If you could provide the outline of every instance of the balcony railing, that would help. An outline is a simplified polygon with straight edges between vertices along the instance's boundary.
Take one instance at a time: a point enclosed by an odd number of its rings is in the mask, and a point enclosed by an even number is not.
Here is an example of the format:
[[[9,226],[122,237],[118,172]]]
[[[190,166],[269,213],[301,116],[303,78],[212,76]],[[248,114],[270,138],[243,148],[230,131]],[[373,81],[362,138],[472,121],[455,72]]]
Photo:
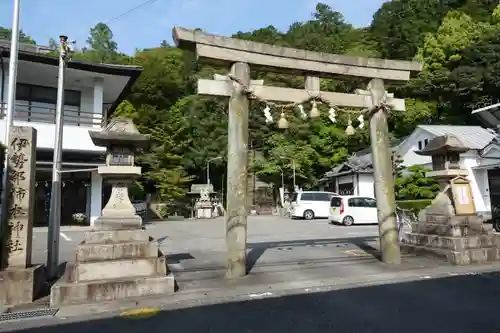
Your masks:
[[[43,106],[24,103],[16,103],[14,113],[14,120],[27,122],[44,123],[55,124],[56,114],[55,106]],[[89,127],[102,126],[104,122],[103,115],[90,112],[81,111],[76,107],[68,107],[67,105],[63,112],[63,125],[78,126]],[[6,114],[7,104],[5,103],[0,103],[0,119],[4,119]]]

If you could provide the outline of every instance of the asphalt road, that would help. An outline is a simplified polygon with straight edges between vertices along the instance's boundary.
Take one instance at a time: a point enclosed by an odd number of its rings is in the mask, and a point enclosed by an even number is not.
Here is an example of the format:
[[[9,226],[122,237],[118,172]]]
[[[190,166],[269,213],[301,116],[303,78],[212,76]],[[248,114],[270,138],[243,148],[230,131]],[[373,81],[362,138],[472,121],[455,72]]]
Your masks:
[[[202,265],[217,265],[225,254],[225,234],[223,217],[210,220],[190,220],[166,222],[157,222],[153,224],[147,225],[147,233],[158,240],[164,253],[181,259],[188,258],[197,260],[175,260],[170,263],[174,265],[181,265],[192,267]],[[250,216],[248,222],[248,238],[249,248],[273,245],[276,251],[282,256],[284,252],[290,252],[292,248],[288,246],[298,241],[319,242],[324,243],[325,240],[330,240],[365,237],[375,237],[378,233],[377,225],[365,225],[346,227],[335,225],[329,225],[327,220],[316,220],[312,221],[296,220],[271,216]],[[83,239],[85,231],[76,227],[69,230],[63,230],[60,234],[60,251],[59,258],[61,262],[74,260],[76,247]],[[47,228],[37,228],[33,235],[33,250],[32,259],[34,264],[46,262],[47,248]],[[273,255],[273,251],[267,251],[267,256]],[[279,243],[284,244],[280,249]],[[264,256],[261,260],[265,260]]]
[[[357,288],[313,294],[298,295],[247,301],[235,303],[229,303],[167,311],[142,317],[129,317],[117,316],[99,319],[79,318],[70,320],[49,318],[45,320],[29,321],[0,325],[0,332],[52,333],[149,332],[198,333],[209,332],[220,333],[259,332],[287,333],[291,332],[312,333],[338,332],[347,333],[377,332],[390,333],[411,332],[454,333],[500,332],[500,317],[497,312],[500,307],[500,276],[496,273],[490,274],[459,276],[440,279]]]

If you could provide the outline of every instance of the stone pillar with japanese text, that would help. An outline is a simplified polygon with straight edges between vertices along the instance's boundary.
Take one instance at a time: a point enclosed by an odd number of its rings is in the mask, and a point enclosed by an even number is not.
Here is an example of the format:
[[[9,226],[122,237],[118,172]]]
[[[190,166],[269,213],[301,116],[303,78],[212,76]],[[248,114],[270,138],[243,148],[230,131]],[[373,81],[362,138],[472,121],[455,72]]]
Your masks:
[[[34,210],[36,162],[37,131],[33,128],[25,126],[12,126],[7,149],[7,155],[9,179],[7,190],[9,194],[7,202],[8,226],[2,240],[2,269],[0,273],[0,305],[14,305],[34,301],[40,292],[45,278],[43,265],[32,265],[31,259],[32,251],[32,241]]]
[[[9,189],[10,194],[8,204],[8,224],[6,244],[7,248],[6,255],[6,261],[7,267],[15,267],[26,268],[31,266],[32,237],[35,189],[36,151],[37,131],[31,127],[22,127],[14,126],[11,131],[8,150],[9,176]]]

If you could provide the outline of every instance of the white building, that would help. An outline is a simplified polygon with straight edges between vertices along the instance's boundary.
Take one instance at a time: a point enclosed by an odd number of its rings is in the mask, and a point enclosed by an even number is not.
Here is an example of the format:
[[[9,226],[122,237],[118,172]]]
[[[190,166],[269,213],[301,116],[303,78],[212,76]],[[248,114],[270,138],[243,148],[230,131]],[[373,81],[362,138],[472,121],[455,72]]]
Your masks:
[[[90,64],[71,60],[68,65],[65,74],[65,98],[63,130],[63,169],[69,170],[94,169],[103,163],[104,148],[94,146],[88,134],[89,129],[99,130],[109,116],[126,96],[142,71],[141,67],[100,64]],[[43,54],[43,49],[35,45],[21,44],[20,48],[17,75],[16,102],[14,117],[15,125],[34,127],[37,131],[37,153],[35,225],[46,225],[48,220],[48,210],[50,198],[51,171],[55,132],[55,113],[57,89],[58,59]],[[62,214],[61,224],[71,224],[73,213],[85,213],[91,224],[100,214],[102,205],[109,196],[109,190],[96,171],[63,173]],[[10,41],[0,41],[0,140],[4,141],[5,131],[5,113],[8,90]]]
[[[444,135],[453,135],[459,138],[470,151],[461,154],[460,167],[467,170],[472,189],[475,205],[478,213],[490,216],[493,208],[500,207],[500,138],[493,130],[477,126],[426,125],[419,125],[409,137],[405,138],[403,142],[394,145],[393,150],[395,154],[401,156],[403,166],[421,165],[432,170],[431,157],[418,155],[414,152],[423,149],[431,139]],[[352,157],[345,163],[326,174],[324,188],[334,191],[365,196],[374,196],[374,186],[371,151],[367,149]]]

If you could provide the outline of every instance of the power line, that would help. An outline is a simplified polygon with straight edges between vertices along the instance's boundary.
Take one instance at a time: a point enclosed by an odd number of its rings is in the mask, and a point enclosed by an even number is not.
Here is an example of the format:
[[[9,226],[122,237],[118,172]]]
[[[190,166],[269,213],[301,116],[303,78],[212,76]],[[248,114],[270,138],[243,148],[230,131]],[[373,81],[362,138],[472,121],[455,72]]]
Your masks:
[[[121,18],[141,8],[149,5],[159,0],[148,0],[128,10],[117,16],[116,16],[105,22],[103,23],[108,24],[109,24],[120,19]]]
[[[104,24],[108,25],[112,23],[117,21],[122,18],[142,8],[152,4],[158,1],[159,0],[147,0],[143,2],[130,9],[129,9],[122,13],[110,19],[103,22]],[[81,37],[83,37],[83,33],[82,36],[78,36],[77,41]],[[88,31],[87,34],[88,36]]]

